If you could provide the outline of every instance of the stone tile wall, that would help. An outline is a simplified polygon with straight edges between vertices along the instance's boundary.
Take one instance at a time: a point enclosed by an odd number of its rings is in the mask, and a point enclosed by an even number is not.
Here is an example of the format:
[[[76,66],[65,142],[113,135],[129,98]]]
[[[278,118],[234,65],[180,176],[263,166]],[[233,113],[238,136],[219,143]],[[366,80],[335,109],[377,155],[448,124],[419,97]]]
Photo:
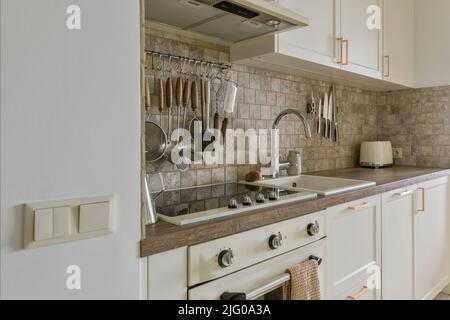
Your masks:
[[[394,160],[397,165],[403,165],[446,168],[450,168],[450,86],[433,88],[399,91],[379,94],[377,101],[378,135],[379,140],[391,140],[394,148],[402,148],[403,158]]]

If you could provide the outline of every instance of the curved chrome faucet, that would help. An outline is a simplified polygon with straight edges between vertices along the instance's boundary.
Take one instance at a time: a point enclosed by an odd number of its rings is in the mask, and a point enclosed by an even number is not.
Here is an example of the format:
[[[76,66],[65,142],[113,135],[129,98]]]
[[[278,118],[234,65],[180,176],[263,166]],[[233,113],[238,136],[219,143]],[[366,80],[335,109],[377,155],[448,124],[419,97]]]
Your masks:
[[[279,124],[284,117],[291,114],[295,115],[301,119],[299,120],[302,120],[304,127],[305,134],[306,138],[310,139],[312,137],[311,130],[311,129],[308,122],[307,122],[306,118],[303,113],[297,110],[293,109],[286,109],[279,114],[274,121],[272,129],[278,129]]]
[[[278,141],[275,145],[274,140],[272,140],[271,147],[272,147],[271,158],[271,168],[262,168],[261,170],[264,176],[271,176],[274,178],[278,177],[280,172],[280,167],[287,168],[289,167],[289,164],[280,164],[279,153]],[[282,119],[286,116],[291,114],[295,115],[303,122],[306,139],[310,139],[312,136],[311,129],[303,113],[297,110],[293,109],[286,109],[279,114],[274,121],[272,129],[274,130],[278,130],[279,125]],[[264,169],[269,170],[268,174],[264,174]],[[276,142],[279,139],[277,133]],[[273,135],[271,139],[274,139]]]

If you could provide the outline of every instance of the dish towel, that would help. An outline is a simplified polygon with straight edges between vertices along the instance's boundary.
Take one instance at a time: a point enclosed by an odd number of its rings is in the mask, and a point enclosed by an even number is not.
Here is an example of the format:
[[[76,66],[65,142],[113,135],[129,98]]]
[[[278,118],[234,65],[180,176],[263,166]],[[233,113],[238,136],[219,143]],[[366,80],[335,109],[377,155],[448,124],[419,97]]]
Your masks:
[[[318,271],[319,266],[317,260],[309,260],[309,261],[302,263],[291,268],[287,270],[291,277],[290,281],[286,282],[283,288],[283,300],[321,300],[320,284],[319,280]]]

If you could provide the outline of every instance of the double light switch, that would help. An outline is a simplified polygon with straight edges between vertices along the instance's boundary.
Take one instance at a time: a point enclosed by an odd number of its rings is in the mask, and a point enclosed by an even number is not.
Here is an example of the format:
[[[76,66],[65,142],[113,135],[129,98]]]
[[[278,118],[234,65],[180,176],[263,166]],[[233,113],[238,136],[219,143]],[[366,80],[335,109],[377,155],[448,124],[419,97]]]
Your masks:
[[[112,215],[114,207],[114,196],[98,197],[94,198],[31,204],[26,204],[25,221],[25,247],[28,248],[46,246],[59,243],[89,238],[103,235],[112,232]]]
[[[72,208],[68,206],[63,207],[42,209],[35,210],[34,217],[34,240],[39,241],[69,236],[74,233],[76,225],[76,213],[74,212],[76,208]]]

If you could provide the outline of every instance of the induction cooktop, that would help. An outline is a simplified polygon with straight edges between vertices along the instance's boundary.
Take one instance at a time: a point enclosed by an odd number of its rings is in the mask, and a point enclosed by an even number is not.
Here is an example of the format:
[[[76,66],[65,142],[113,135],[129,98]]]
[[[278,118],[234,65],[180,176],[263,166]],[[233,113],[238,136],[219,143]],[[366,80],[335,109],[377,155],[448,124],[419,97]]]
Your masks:
[[[155,202],[156,209],[160,218],[164,221],[178,225],[184,225],[224,217],[254,210],[266,208],[284,203],[309,199],[317,197],[316,193],[305,191],[296,191],[250,185],[243,183],[228,183],[226,184],[220,184],[175,190],[164,191]]]

